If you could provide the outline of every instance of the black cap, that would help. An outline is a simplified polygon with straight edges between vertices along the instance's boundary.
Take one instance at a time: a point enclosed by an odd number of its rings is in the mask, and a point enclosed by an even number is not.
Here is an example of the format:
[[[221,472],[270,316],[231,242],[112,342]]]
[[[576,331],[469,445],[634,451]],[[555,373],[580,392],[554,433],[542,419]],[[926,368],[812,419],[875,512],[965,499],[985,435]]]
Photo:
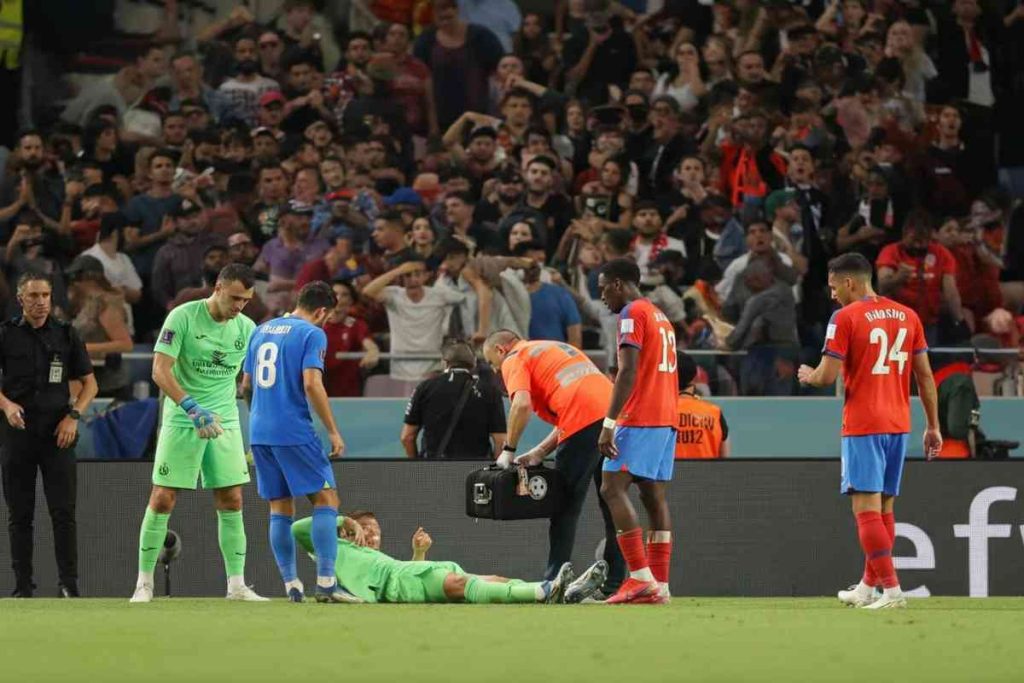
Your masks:
[[[76,277],[86,273],[103,274],[104,270],[102,263],[96,257],[86,254],[82,254],[75,258],[73,262],[68,267],[65,272],[68,279],[75,279]]]
[[[281,209],[281,215],[292,214],[306,216],[311,216],[314,212],[314,205],[298,201],[293,199],[288,201]]]
[[[194,214],[202,211],[202,207],[197,203],[185,198],[172,209],[169,213],[169,215],[176,218]]]

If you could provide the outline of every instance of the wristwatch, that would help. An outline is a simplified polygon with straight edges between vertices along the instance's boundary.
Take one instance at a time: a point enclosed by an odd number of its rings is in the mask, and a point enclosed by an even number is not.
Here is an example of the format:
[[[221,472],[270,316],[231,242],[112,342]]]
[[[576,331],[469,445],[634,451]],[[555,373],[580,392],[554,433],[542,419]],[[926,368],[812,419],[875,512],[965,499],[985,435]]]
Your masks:
[[[71,408],[66,416],[78,421],[81,417],[80,413],[77,409]]]

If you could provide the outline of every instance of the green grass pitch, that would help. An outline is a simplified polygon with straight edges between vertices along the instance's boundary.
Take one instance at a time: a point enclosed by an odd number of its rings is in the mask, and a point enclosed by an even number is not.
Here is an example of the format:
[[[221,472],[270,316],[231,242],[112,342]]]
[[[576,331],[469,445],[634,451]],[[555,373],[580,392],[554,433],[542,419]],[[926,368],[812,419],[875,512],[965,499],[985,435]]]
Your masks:
[[[1024,679],[1024,598],[934,598],[913,601],[906,611],[872,612],[843,608],[833,599],[674,599],[670,606],[502,606],[294,605],[278,599],[268,604],[229,603],[212,599],[159,599],[150,605],[129,605],[127,599],[0,600],[0,680],[108,683],[118,681],[395,681],[481,682],[494,681],[749,681],[1019,681]]]

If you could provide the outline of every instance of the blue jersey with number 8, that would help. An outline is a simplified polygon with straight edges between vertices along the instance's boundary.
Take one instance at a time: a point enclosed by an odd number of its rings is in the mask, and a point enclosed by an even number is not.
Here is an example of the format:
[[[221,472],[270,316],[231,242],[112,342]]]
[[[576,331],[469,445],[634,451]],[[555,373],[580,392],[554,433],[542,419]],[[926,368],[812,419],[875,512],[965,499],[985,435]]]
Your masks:
[[[317,439],[303,383],[303,370],[314,368],[323,371],[327,340],[322,329],[298,317],[280,317],[260,325],[251,336],[244,364],[244,371],[251,376],[252,396],[250,415],[250,443],[254,445],[291,446],[307,444]]]

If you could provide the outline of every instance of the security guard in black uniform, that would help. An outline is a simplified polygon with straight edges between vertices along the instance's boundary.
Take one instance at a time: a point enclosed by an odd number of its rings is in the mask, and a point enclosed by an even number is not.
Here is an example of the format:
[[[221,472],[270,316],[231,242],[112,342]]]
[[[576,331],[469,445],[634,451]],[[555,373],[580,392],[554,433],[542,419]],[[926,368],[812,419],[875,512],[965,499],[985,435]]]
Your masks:
[[[58,596],[78,598],[75,506],[76,500],[76,464],[74,446],[77,440],[78,420],[97,394],[97,385],[85,346],[72,326],[51,317],[52,283],[46,275],[28,273],[21,277],[17,285],[17,297],[23,312],[21,316],[0,324],[0,369],[3,373],[0,406],[6,419],[0,422],[0,466],[4,496],[8,507],[10,544],[16,583],[13,597],[32,597],[35,586],[32,581],[33,531],[37,469],[42,470],[44,489],[52,522],[59,577]],[[78,392],[72,405],[70,384]]]

